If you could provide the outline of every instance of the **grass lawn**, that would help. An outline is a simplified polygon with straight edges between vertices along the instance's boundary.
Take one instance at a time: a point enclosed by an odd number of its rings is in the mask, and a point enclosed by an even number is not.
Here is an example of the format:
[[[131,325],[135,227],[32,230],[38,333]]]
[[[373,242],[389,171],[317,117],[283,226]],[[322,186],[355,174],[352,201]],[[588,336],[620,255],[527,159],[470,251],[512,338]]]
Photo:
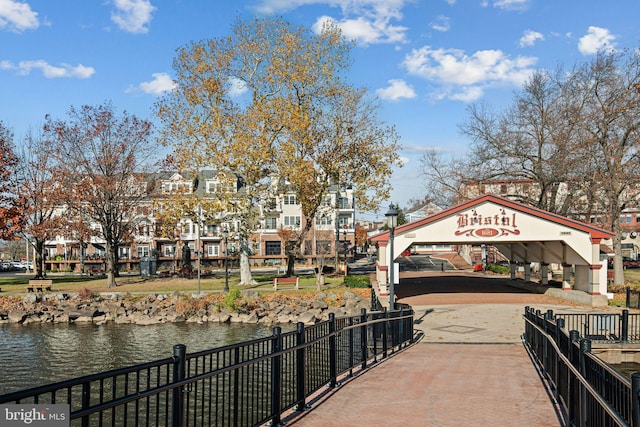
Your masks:
[[[118,286],[114,288],[106,288],[106,278],[85,277],[70,275],[49,275],[47,279],[52,279],[52,293],[60,292],[75,293],[86,287],[93,293],[111,292],[128,293],[157,293],[168,294],[177,291],[183,293],[195,293],[198,289],[198,278],[163,278],[132,276],[124,276],[116,279]],[[26,294],[28,282],[33,276],[29,274],[15,277],[0,277],[0,286],[3,296]],[[200,278],[200,291],[205,292],[220,292],[224,289],[225,277],[215,277]],[[254,289],[260,291],[272,291],[274,274],[256,275],[252,275],[257,284],[253,286],[243,286],[242,289]],[[315,275],[300,276],[299,284],[301,289],[316,290]],[[333,276],[325,275],[325,285],[322,289],[338,287],[342,287],[344,276]],[[229,289],[235,289],[239,280],[239,275],[229,275]]]

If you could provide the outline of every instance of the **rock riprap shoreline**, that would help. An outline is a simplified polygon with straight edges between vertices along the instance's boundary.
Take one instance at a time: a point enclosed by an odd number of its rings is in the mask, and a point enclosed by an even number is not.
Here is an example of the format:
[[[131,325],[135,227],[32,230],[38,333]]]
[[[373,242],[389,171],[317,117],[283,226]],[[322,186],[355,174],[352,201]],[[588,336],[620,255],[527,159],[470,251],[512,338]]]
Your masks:
[[[225,322],[276,324],[295,323],[314,324],[328,319],[331,312],[337,317],[360,315],[362,307],[370,311],[370,289],[353,289],[352,291],[336,292],[321,292],[303,295],[270,293],[263,296],[253,290],[236,291],[229,294],[209,294],[197,296],[178,294],[159,294],[133,295],[118,293],[86,296],[62,293],[48,294],[28,294],[23,297],[0,297],[0,324],[75,323],[86,322],[100,325],[108,323],[147,325],[174,322]]]

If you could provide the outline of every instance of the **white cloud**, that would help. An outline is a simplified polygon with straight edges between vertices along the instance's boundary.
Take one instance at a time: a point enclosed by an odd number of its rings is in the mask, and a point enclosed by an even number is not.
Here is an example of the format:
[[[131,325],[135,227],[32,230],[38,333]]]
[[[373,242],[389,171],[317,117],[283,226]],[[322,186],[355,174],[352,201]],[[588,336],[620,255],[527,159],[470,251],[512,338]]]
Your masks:
[[[450,27],[450,18],[442,15],[440,15],[430,24],[432,29],[436,30],[437,31],[445,32],[449,31]]]
[[[616,45],[615,40],[615,36],[610,33],[608,29],[592,26],[590,26],[586,35],[580,38],[578,45],[579,51],[584,55],[589,55],[596,54],[601,49],[606,47],[614,50]]]
[[[376,95],[382,99],[396,101],[403,98],[410,99],[416,97],[416,94],[413,88],[406,83],[405,81],[397,79],[393,79],[388,81],[390,86],[376,90]]]
[[[40,70],[45,78],[78,78],[83,79],[91,77],[95,73],[95,69],[92,67],[87,67],[81,64],[74,66],[66,64],[61,64],[58,66],[53,66],[42,60],[34,60],[30,61],[20,61],[17,65],[9,61],[4,61],[0,62],[0,69],[16,71],[19,75],[29,75],[34,68]]]
[[[443,85],[443,92],[436,95],[441,99],[447,98],[461,100],[469,100],[482,95],[482,89],[490,85],[502,84],[521,85],[529,78],[533,71],[533,67],[538,60],[533,57],[521,57],[511,58],[500,50],[486,50],[478,51],[469,56],[461,50],[455,49],[433,49],[429,46],[425,46],[419,49],[415,49],[405,57],[403,64],[410,73]]]
[[[407,28],[393,23],[393,20],[402,20],[402,9],[408,0],[262,0],[255,9],[262,13],[272,15],[292,10],[303,6],[315,4],[323,4],[340,9],[342,16],[337,18],[325,15],[317,18],[311,29],[317,33],[321,31],[323,23],[331,21],[341,29],[346,37],[364,45],[382,43],[403,43],[406,39]]]
[[[16,32],[21,32],[25,30],[30,30],[37,29],[40,25],[37,12],[32,11],[28,3],[19,2],[15,0],[0,0],[0,28]]]
[[[138,87],[130,88],[125,91],[126,93],[130,93],[139,91],[156,96],[159,96],[174,89],[176,85],[171,78],[167,73],[152,73],[153,80],[147,82],[143,82],[138,85]]]
[[[363,16],[352,19],[347,18],[338,20],[328,16],[320,16],[312,26],[312,30],[317,33],[321,31],[325,23],[330,22],[339,27],[344,35],[347,39],[353,40],[362,45],[385,43],[401,43],[405,41],[407,28],[402,26],[392,25],[385,19],[377,19],[373,20]]]
[[[247,92],[248,90],[246,83],[242,80],[237,78],[231,78],[228,82],[228,93],[231,98],[238,97]]]
[[[494,7],[509,10],[520,10],[525,9],[528,7],[530,0],[497,0],[493,2]]]
[[[539,40],[544,40],[544,36],[540,33],[532,30],[526,30],[523,35],[520,39],[519,43],[520,47],[532,46]]]
[[[116,10],[111,15],[111,19],[120,28],[125,31],[132,33],[144,33],[148,32],[148,26],[152,18],[152,13],[157,9],[147,0],[112,0]]]

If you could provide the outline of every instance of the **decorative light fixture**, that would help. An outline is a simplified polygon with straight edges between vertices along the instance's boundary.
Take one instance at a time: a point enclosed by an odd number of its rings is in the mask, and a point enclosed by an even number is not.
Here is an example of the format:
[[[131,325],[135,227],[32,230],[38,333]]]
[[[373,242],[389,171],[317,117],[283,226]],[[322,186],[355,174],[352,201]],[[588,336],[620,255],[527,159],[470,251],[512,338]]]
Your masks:
[[[394,302],[395,298],[394,287],[394,250],[394,232],[397,225],[398,216],[399,212],[392,202],[389,207],[389,209],[385,215],[387,218],[387,225],[390,229],[389,244],[389,258],[388,262],[389,280],[389,309],[394,311]]]

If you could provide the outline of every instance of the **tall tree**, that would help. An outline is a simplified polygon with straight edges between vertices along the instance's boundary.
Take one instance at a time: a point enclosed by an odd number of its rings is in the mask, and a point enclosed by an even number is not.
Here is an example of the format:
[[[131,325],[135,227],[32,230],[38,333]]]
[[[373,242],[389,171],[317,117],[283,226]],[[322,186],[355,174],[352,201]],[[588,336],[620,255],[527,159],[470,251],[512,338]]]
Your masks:
[[[327,26],[319,35],[276,19],[256,19],[249,22],[236,21],[231,36],[192,44],[179,50],[175,65],[177,88],[158,103],[158,113],[164,124],[164,139],[173,145],[177,162],[184,167],[200,168],[211,165],[227,171],[241,183],[241,191],[226,199],[239,227],[241,283],[250,282],[248,234],[258,212],[253,207],[259,202],[271,199],[279,192],[294,192],[301,204],[304,221],[295,245],[299,247],[311,225],[316,212],[332,185],[354,184],[362,208],[370,208],[389,195],[388,177],[394,165],[399,165],[397,136],[393,128],[382,126],[376,117],[377,104],[366,97],[366,91],[352,88],[344,79],[351,44],[344,39],[336,27]]]
[[[583,182],[584,172],[577,167],[584,164],[583,150],[577,150],[576,123],[568,115],[566,92],[563,88],[563,73],[559,70],[555,75],[544,71],[537,71],[515,96],[512,105],[502,112],[498,113],[492,111],[484,105],[472,105],[469,109],[469,118],[461,126],[462,132],[473,139],[472,153],[468,158],[469,169],[475,172],[475,180],[506,179],[523,179],[531,182],[528,193],[509,194],[505,196],[515,197],[528,204],[550,211],[566,215],[583,193],[579,187]]]
[[[140,219],[149,213],[147,193],[148,177],[147,173],[155,151],[151,140],[152,126],[150,122],[124,112],[119,116],[109,102],[98,106],[83,106],[79,109],[72,107],[69,111],[67,121],[47,118],[43,127],[48,140],[50,152],[55,160],[54,170],[59,182],[59,190],[64,198],[65,207],[69,217],[98,225],[96,232],[105,242],[107,283],[109,288],[117,286],[116,277],[118,273],[118,249],[121,244],[129,240]]]
[[[625,284],[621,254],[621,239],[620,216],[625,206],[638,206],[640,198],[640,57],[637,50],[629,51],[602,50],[592,60],[576,67],[567,82],[567,87],[573,95],[574,118],[576,126],[580,129],[581,148],[589,157],[589,165],[593,168],[594,196],[599,207],[607,213],[607,223],[615,234],[613,239],[614,259],[614,283]]]
[[[27,135],[20,154],[20,159],[17,177],[17,186],[20,203],[24,208],[23,218],[24,224],[21,233],[35,253],[34,270],[36,279],[45,277],[44,258],[44,250],[46,241],[54,238],[65,230],[64,226],[68,218],[60,213],[60,208],[64,203],[52,170],[51,154],[48,149],[48,145],[42,135],[35,135],[30,131]]]
[[[16,193],[15,180],[17,168],[19,160],[15,153],[15,149],[13,141],[13,134],[0,120],[0,239],[11,240],[15,239],[17,234],[21,229],[23,225],[23,219],[22,212],[24,207],[20,202]]]

